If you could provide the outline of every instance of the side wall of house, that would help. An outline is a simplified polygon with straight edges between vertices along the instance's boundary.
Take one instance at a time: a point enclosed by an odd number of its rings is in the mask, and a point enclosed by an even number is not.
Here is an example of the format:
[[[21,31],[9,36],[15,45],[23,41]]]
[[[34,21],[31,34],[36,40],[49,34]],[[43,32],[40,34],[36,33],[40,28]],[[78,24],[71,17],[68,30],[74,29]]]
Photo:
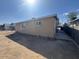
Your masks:
[[[16,26],[16,31],[20,32],[21,33],[31,34],[34,35],[48,37],[54,37],[55,31],[56,33],[56,19],[53,17],[49,17],[47,18],[43,18],[38,20],[34,20],[27,22],[21,23],[17,23]]]

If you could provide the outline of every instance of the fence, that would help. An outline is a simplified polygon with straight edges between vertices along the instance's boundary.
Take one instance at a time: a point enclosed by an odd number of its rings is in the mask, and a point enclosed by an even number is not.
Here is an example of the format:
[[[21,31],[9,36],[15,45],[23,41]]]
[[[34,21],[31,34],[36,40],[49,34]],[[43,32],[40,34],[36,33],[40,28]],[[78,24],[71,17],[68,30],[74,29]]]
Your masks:
[[[74,29],[67,26],[63,27],[62,30],[64,30],[67,34],[73,38],[73,40],[79,44],[79,30]]]

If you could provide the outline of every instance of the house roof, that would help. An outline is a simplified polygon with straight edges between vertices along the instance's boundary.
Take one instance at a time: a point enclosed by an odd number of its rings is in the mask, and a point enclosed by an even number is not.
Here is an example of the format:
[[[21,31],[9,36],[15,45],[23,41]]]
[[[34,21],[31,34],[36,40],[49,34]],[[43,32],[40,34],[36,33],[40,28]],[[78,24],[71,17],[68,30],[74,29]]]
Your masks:
[[[45,18],[52,18],[52,17],[57,19],[55,20],[59,20],[57,17],[57,15],[52,15],[54,16],[49,16],[38,18],[33,18],[29,20],[21,22],[17,22],[20,23],[25,23],[26,22],[27,23],[31,21],[40,20],[45,20]]]

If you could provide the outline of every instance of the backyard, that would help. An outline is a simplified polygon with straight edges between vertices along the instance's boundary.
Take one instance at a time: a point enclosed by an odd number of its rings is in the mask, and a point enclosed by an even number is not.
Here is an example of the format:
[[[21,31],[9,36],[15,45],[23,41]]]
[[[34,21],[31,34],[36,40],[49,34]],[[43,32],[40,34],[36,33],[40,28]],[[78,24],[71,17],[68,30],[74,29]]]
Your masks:
[[[29,35],[21,34],[14,31],[0,31],[0,59],[79,59],[79,50],[71,41],[61,40],[52,39],[48,38],[40,37]]]

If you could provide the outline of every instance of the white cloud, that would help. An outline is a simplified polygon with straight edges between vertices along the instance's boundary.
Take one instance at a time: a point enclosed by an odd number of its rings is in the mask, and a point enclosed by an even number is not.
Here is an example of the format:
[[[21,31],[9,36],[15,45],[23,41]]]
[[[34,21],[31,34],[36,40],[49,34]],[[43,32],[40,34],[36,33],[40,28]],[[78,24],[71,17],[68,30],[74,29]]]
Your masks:
[[[64,15],[68,15],[70,13],[67,12],[65,13],[64,14]]]
[[[75,10],[78,11],[79,11],[79,9]]]

